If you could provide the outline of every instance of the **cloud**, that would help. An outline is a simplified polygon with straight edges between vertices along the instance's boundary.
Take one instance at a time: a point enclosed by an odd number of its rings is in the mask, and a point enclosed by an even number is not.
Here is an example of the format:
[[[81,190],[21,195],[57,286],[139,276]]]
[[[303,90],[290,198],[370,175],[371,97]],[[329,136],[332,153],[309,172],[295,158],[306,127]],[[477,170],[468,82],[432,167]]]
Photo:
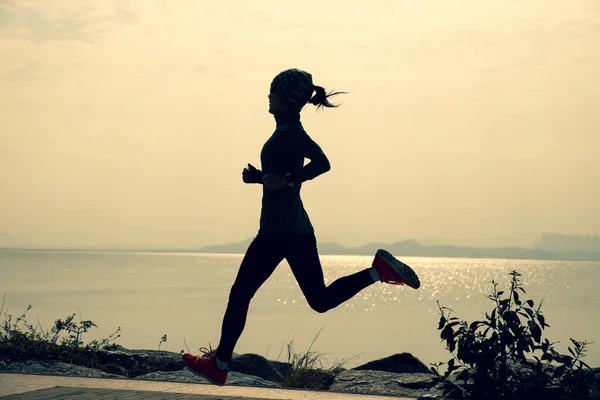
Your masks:
[[[89,3],[69,2],[60,4],[56,3],[50,8],[46,4],[32,3],[25,5],[17,5],[11,0],[0,0],[0,37],[25,39],[37,43],[50,40],[78,41],[93,45],[96,44],[98,36],[112,25],[128,24],[136,18],[130,7],[130,1],[116,1],[112,3],[100,3],[105,8],[96,8]]]
[[[24,66],[11,70],[6,74],[1,77],[12,81],[29,81],[38,79],[41,77],[42,69],[40,64],[36,62],[28,62]]]
[[[15,37],[38,42],[45,40],[79,40],[88,43],[93,43],[92,35],[85,31],[86,25],[86,12],[71,11],[67,12],[51,13],[41,8],[18,6],[3,7],[2,18],[0,21],[0,28],[7,37]]]

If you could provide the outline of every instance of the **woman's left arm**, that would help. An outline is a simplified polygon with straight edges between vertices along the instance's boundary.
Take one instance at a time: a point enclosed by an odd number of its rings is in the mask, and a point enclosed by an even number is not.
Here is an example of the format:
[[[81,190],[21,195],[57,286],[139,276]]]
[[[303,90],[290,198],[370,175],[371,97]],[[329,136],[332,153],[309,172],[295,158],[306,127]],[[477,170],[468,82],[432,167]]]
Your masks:
[[[298,149],[302,155],[310,160],[308,164],[296,171],[291,171],[286,175],[288,183],[300,183],[311,180],[324,173],[328,172],[331,168],[330,162],[322,149],[306,132],[303,131],[299,133],[298,139]]]

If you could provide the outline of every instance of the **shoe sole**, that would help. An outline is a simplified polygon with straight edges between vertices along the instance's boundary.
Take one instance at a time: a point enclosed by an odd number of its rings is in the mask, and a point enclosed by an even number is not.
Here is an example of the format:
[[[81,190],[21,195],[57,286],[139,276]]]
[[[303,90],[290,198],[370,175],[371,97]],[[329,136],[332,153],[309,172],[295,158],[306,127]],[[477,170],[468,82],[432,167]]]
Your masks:
[[[412,268],[398,260],[386,250],[378,249],[376,254],[386,261],[390,267],[402,277],[406,281],[407,285],[417,290],[420,286],[420,282],[417,275]]]
[[[226,384],[224,383],[220,383],[215,381],[207,376],[196,371],[189,367],[187,363],[186,364],[184,360],[184,363],[187,369],[194,374],[207,380],[213,384],[220,386],[224,386]]]

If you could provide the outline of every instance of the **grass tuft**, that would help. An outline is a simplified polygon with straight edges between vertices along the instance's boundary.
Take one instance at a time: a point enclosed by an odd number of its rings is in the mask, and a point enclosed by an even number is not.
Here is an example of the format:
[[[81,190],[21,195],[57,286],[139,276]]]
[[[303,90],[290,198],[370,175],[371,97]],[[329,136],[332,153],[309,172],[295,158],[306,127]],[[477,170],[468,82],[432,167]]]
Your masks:
[[[354,359],[358,358],[358,354],[352,357],[334,361],[331,366],[325,367],[328,361],[324,353],[313,350],[313,347],[320,334],[323,329],[323,326],[313,338],[308,348],[305,352],[297,352],[294,347],[294,341],[287,342],[287,363],[291,364],[282,386],[289,387],[311,389],[328,389],[331,384],[337,375],[345,370],[344,366]]]

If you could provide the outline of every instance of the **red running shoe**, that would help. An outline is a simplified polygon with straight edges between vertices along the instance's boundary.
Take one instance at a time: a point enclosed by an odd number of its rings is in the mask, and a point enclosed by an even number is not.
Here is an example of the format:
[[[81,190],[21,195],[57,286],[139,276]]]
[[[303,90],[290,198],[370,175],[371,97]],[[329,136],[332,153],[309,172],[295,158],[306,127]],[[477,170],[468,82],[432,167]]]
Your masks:
[[[205,348],[200,348],[201,353],[202,352],[206,354],[201,357],[187,353],[183,355],[183,359],[187,368],[195,374],[200,376],[217,385],[225,385],[229,370],[220,370],[216,365],[214,352]]]
[[[391,254],[385,250],[379,249],[376,253],[372,266],[376,268],[380,276],[381,282],[399,285],[407,285],[415,289],[420,288],[420,282],[418,277],[414,271],[407,265],[398,260]]]

